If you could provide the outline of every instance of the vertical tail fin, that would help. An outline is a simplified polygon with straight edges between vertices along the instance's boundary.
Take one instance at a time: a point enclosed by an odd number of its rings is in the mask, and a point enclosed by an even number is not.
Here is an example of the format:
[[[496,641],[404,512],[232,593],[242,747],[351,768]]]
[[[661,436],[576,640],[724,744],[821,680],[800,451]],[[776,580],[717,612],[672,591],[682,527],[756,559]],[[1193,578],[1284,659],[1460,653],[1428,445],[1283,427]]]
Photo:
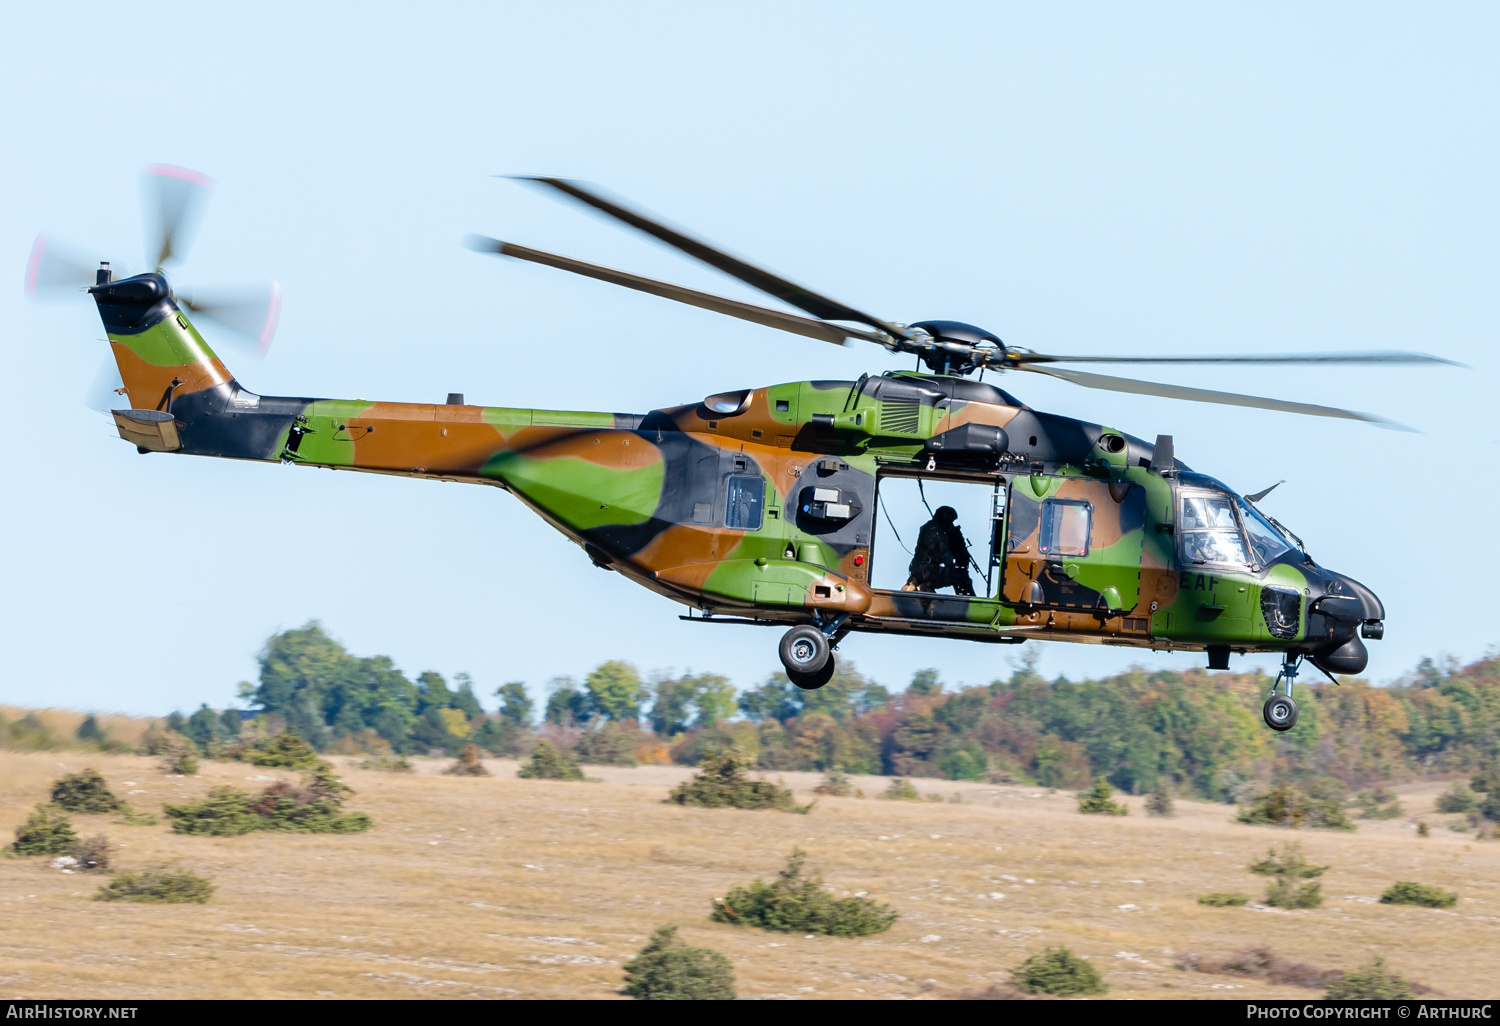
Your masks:
[[[205,391],[229,388],[233,376],[198,333],[177,304],[163,275],[153,272],[114,282],[102,282],[89,290],[95,299],[128,397],[133,409],[170,412],[176,399]]]

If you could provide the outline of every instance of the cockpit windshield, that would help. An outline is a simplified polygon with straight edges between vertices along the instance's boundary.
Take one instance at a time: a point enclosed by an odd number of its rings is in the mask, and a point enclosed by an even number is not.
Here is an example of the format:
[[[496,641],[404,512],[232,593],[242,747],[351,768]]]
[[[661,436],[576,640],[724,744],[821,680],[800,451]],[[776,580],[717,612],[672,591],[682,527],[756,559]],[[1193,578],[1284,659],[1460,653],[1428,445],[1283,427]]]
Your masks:
[[[1258,565],[1264,566],[1291,550],[1291,544],[1273,524],[1243,498],[1238,498],[1238,507],[1253,551]]]
[[[1243,499],[1215,488],[1203,487],[1184,487],[1180,494],[1178,527],[1183,562],[1187,566],[1217,565],[1261,569],[1291,549],[1290,543],[1267,519]]]

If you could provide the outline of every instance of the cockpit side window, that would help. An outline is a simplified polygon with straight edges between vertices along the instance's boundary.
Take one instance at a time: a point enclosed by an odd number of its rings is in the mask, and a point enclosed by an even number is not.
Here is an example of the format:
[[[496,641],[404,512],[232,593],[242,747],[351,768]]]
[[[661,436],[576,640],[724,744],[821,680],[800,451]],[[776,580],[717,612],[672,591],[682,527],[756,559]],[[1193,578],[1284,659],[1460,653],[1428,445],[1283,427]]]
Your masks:
[[[1245,567],[1251,563],[1245,538],[1236,515],[1234,500],[1224,493],[1183,490],[1180,499],[1179,535],[1183,562],[1189,566],[1212,564]]]
[[[1040,549],[1043,554],[1057,556],[1087,556],[1089,547],[1092,506],[1087,502],[1075,500],[1049,499],[1043,504]]]

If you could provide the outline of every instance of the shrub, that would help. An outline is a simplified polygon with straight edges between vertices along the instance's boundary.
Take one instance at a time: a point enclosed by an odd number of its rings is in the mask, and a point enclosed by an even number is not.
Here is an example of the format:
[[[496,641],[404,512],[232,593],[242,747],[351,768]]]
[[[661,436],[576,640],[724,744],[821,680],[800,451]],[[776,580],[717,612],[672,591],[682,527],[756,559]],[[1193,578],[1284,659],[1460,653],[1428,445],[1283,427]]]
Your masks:
[[[1165,778],[1159,776],[1157,783],[1145,802],[1147,813],[1154,816],[1173,816],[1174,809],[1173,796]]]
[[[1500,757],[1491,757],[1478,768],[1471,779],[1470,786],[1474,791],[1494,793],[1500,790]]]
[[[1308,909],[1318,907],[1322,900],[1320,883],[1301,883],[1323,874],[1328,867],[1312,865],[1306,861],[1298,844],[1290,843],[1279,857],[1274,848],[1269,849],[1265,858],[1248,866],[1251,873],[1272,877],[1265,900],[1268,905],[1292,909]]]
[[[471,743],[463,747],[457,760],[444,771],[448,775],[486,777],[491,775],[489,771],[483,764],[478,746]]]
[[[575,781],[584,779],[584,775],[578,766],[565,756],[548,739],[539,740],[530,760],[517,770],[517,776],[523,778],[565,780]]]
[[[636,766],[635,750],[640,739],[640,733],[622,724],[609,722],[596,729],[584,729],[575,745],[575,756],[578,762],[586,764],[620,766]]]
[[[109,870],[111,852],[109,842],[106,835],[98,834],[79,841],[69,853],[77,862],[76,868],[81,871]]]
[[[205,799],[178,805],[164,804],[163,808],[177,833],[237,836],[257,830],[314,833],[356,833],[372,828],[373,820],[363,812],[345,813],[342,808],[343,799],[354,792],[338,778],[327,764],[320,764],[313,772],[304,776],[300,787],[281,781],[272,784],[256,797],[226,786],[212,788]]]
[[[815,792],[821,795],[841,797],[850,797],[855,793],[855,789],[848,776],[838,767],[834,767],[826,773],[823,783],[815,788]]]
[[[1430,835],[1430,830],[1427,823],[1424,821],[1419,821],[1417,825],[1417,832],[1419,837],[1425,838]]]
[[[769,809],[805,813],[813,806],[798,806],[791,790],[766,780],[754,780],[745,775],[746,761],[739,751],[731,748],[721,752],[711,750],[704,755],[694,776],[673,789],[666,800],[670,803],[714,808]]]
[[[1043,953],[1033,955],[1011,971],[1016,987],[1027,993],[1043,993],[1061,996],[1081,994],[1104,994],[1109,990],[1097,969],[1086,960],[1063,945],[1057,948],[1048,947]]]
[[[873,935],[890,928],[899,918],[899,913],[862,895],[842,899],[834,897],[825,885],[821,871],[803,874],[807,855],[801,848],[794,848],[786,866],[770,885],[757,878],[749,887],[736,887],[723,898],[714,901],[711,917],[714,921],[740,925],[749,925],[777,931],[809,933],[848,937]]]
[[[1458,901],[1458,893],[1446,891],[1436,887],[1408,881],[1399,881],[1383,892],[1380,899],[1382,903],[1393,904],[1409,904],[1432,908],[1450,908]]]
[[[1321,784],[1309,792],[1290,784],[1277,785],[1253,798],[1249,804],[1241,808],[1236,818],[1238,822],[1247,824],[1346,830],[1353,830],[1354,826],[1345,813],[1338,785],[1334,782]]]
[[[921,797],[911,782],[903,778],[895,778],[890,782],[885,791],[879,797],[887,800],[920,801]]]
[[[274,736],[267,743],[244,750],[241,754],[242,759],[256,766],[298,769],[313,769],[319,762],[318,753],[310,744],[299,736],[295,730],[287,730]]]
[[[1401,977],[1387,971],[1383,957],[1376,956],[1367,966],[1343,974],[1328,985],[1324,998],[1331,1001],[1384,1000],[1411,1000],[1416,996],[1411,985]]]
[[[1198,904],[1217,907],[1236,907],[1243,906],[1249,902],[1249,896],[1238,892],[1214,892],[1198,898]]]
[[[9,848],[15,855],[69,855],[79,842],[68,819],[58,810],[48,805],[39,803],[23,825],[16,828],[16,838]]]
[[[1102,774],[1095,781],[1091,789],[1078,793],[1079,811],[1086,814],[1103,814],[1121,816],[1128,814],[1128,808],[1112,800],[1113,789]]]
[[[195,744],[182,734],[170,730],[160,733],[149,745],[153,754],[160,756],[159,766],[162,771],[169,774],[194,775],[198,769],[197,757],[198,750]]]
[[[101,814],[117,811],[123,808],[123,803],[110,792],[103,777],[97,770],[87,768],[78,773],[65,775],[54,782],[51,791],[51,803],[65,810],[85,814]]]
[[[153,867],[137,873],[119,873],[96,893],[94,900],[109,901],[129,901],[149,903],[207,903],[215,888],[210,881],[186,870],[173,870],[163,867]]]
[[[1465,787],[1455,782],[1450,790],[1439,795],[1436,801],[1436,810],[1441,813],[1464,813],[1475,811],[1481,802],[1477,794]]]
[[[1194,952],[1185,952],[1175,960],[1176,967],[1185,971],[1194,971],[1210,974],[1260,978],[1269,983],[1321,989],[1342,975],[1338,970],[1323,970],[1309,964],[1285,961],[1268,948],[1238,950],[1221,961],[1202,959]]]
[[[1381,786],[1358,793],[1354,802],[1360,809],[1359,818],[1384,820],[1399,817],[1404,810],[1394,794]]]
[[[736,998],[735,977],[729,960],[718,951],[690,946],[678,939],[676,925],[667,925],[656,930],[648,943],[633,960],[626,962],[623,967],[626,977],[625,992],[634,998],[648,1000],[732,1000]]]
[[[361,769],[394,772],[413,772],[413,765],[406,756],[388,756],[382,755],[365,759],[359,765]]]

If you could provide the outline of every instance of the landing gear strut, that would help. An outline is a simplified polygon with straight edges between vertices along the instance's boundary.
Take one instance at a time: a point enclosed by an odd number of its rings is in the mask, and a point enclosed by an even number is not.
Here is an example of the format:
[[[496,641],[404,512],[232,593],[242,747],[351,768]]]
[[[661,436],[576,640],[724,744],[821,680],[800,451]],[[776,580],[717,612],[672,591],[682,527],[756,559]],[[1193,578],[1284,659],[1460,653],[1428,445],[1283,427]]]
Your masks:
[[[816,690],[829,682],[836,668],[829,634],[815,626],[804,625],[791,628],[783,637],[779,645],[779,655],[790,681],[799,688],[806,690]]]
[[[1301,657],[1288,653],[1282,667],[1272,688],[1272,693],[1263,706],[1263,719],[1270,728],[1280,733],[1289,730],[1296,724],[1298,717],[1298,706],[1291,694]],[[1278,686],[1282,687],[1283,694],[1276,693]]]

